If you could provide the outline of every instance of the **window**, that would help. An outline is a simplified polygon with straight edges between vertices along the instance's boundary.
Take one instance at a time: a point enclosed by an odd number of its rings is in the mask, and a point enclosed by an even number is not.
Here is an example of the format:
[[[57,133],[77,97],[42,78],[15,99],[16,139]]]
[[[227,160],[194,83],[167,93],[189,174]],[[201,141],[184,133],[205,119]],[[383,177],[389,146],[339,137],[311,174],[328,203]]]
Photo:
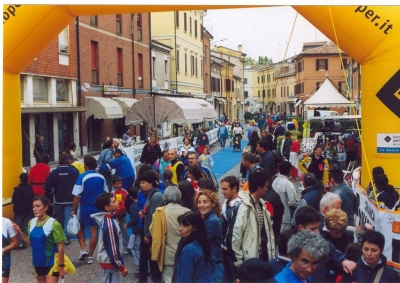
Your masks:
[[[343,82],[339,82],[338,85],[338,91],[341,93],[346,93],[347,91],[347,86],[345,81],[341,81]]]
[[[281,87],[281,98],[283,95],[283,87]]]
[[[231,89],[233,93],[234,89],[234,81],[232,79],[232,89]]]
[[[244,91],[244,98],[248,98],[248,91]]]
[[[289,95],[289,86],[285,87],[287,88],[287,92],[286,93],[288,97]]]
[[[180,63],[179,59],[180,55],[179,50],[176,50],[176,69],[178,73],[180,70],[180,66],[179,68]]]
[[[191,73],[189,74],[194,75],[194,57],[192,54],[190,57],[190,63]]]
[[[316,69],[317,71],[321,71],[328,70],[328,59],[316,59]]]
[[[58,37],[59,41],[59,53],[63,54],[68,55],[68,27],[67,27],[60,33]]]
[[[92,77],[92,84],[97,85],[99,84],[99,54],[98,43],[94,41],[91,41],[91,59]]]
[[[137,16],[137,39],[138,41],[142,41],[142,13],[138,13]]]
[[[304,82],[302,82],[301,85],[301,93],[304,93]]]
[[[347,58],[342,58],[341,70],[342,69],[346,69],[347,63]]]
[[[165,73],[165,80],[168,80],[168,62],[169,61],[165,60],[165,65],[164,63],[165,67],[164,71]]]
[[[196,21],[195,19],[194,24],[195,38],[197,38],[197,19]]]
[[[260,77],[258,75],[258,83],[260,83]]]
[[[258,96],[260,99],[260,90],[258,90]]]
[[[204,39],[203,38],[203,26],[204,25],[200,24],[200,40]]]
[[[204,74],[203,65],[204,64],[203,59],[201,59],[201,78],[203,78],[203,72]]]
[[[248,79],[246,78],[244,78],[244,84],[248,84]]]
[[[271,93],[270,89],[267,90],[268,98],[270,98],[271,97]]]
[[[268,74],[267,77],[267,81],[270,82],[270,74]]]
[[[59,102],[68,102],[68,95],[69,85],[68,80],[64,79],[57,79],[56,82],[56,101]]]
[[[190,34],[191,36],[192,32],[192,19],[193,18],[189,17],[189,24],[190,30],[189,28]]]
[[[188,72],[187,65],[187,53],[185,53],[185,74],[189,73]]]
[[[152,57],[152,77],[153,79],[156,78],[156,57]]]
[[[304,70],[304,66],[303,61],[301,61],[297,63],[297,72],[299,73],[303,71]]]
[[[47,94],[47,79],[44,77],[35,77],[34,75],[33,80],[33,101],[36,102],[46,102],[48,101]]]
[[[265,98],[265,90],[262,90],[262,97]]]
[[[123,51],[121,48],[117,48],[117,86],[122,87],[123,85]]]
[[[230,79],[225,79],[225,91],[231,91],[231,84]]]
[[[116,14],[116,34],[121,35],[122,33],[122,14]]]
[[[175,22],[176,28],[179,28],[179,11],[176,11],[175,14]]]
[[[195,74],[196,78],[198,75],[198,66],[197,65],[198,61],[196,60],[198,60],[196,56],[195,61]]]
[[[96,26],[97,28],[98,24],[98,16],[96,15],[91,15],[90,18],[90,25],[92,26]]]
[[[138,57],[138,86],[139,88],[143,88],[143,54],[140,54],[139,52]]]
[[[184,13],[184,32],[187,32],[187,15],[188,14]]]
[[[219,77],[217,80],[217,91],[220,92],[221,92],[221,80]]]

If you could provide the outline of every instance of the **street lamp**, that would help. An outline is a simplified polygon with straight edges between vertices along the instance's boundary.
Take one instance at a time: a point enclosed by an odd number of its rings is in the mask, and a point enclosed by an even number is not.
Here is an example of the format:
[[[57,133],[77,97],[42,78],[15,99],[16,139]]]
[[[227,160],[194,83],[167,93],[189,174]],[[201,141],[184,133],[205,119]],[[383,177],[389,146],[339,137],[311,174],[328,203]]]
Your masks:
[[[227,40],[227,38],[223,38],[225,39],[217,40],[219,41],[210,42],[210,46],[211,44],[215,45],[215,43]]]

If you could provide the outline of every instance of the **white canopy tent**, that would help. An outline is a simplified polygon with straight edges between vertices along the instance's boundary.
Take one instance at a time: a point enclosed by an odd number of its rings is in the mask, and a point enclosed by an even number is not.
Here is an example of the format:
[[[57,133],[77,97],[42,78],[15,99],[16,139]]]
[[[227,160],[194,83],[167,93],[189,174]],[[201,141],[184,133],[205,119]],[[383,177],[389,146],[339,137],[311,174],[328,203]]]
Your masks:
[[[337,88],[328,77],[325,77],[317,92],[315,93],[303,103],[307,107],[352,107],[352,102],[347,99],[341,94],[339,93]]]
[[[217,118],[217,114],[213,106],[205,100],[193,98],[187,98],[165,97],[158,96],[154,97],[146,97],[133,104],[127,113],[125,122],[127,125],[132,124],[139,124],[146,122],[153,127],[165,121],[168,121],[172,123],[182,124],[203,122],[205,120],[212,120]]]

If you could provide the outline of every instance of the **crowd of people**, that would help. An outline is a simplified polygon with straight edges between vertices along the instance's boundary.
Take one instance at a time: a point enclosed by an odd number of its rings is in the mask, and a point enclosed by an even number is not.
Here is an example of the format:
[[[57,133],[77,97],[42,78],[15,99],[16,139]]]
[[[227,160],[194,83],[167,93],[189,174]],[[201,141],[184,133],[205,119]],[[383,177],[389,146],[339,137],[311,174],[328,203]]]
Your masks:
[[[194,145],[188,137],[184,137],[182,149],[161,149],[156,137],[152,136],[144,146],[137,172],[119,143],[110,138],[105,139],[99,157],[85,156],[82,162],[65,149],[60,154],[58,167],[50,172],[47,154],[38,155],[36,164],[29,173],[20,174],[20,183],[13,192],[14,223],[3,217],[3,282],[7,282],[10,272],[11,250],[32,246],[32,262],[38,282],[56,282],[75,269],[64,251],[64,246],[72,244],[68,224],[75,217],[79,222],[79,229],[76,234],[80,251],[76,256],[78,260],[91,264],[97,260],[103,272],[103,282],[110,283],[120,282],[120,277],[132,272],[140,283],[148,282],[149,273],[153,283],[162,282],[334,282],[398,282],[400,278],[396,271],[388,266],[383,251],[386,239],[368,223],[356,227],[355,214],[359,206],[359,200],[345,183],[342,170],[335,169],[329,170],[320,145],[316,146],[313,153],[300,162],[302,135],[292,142],[286,130],[276,130],[284,125],[279,121],[270,125],[275,131],[270,132],[268,119],[262,118],[256,127],[251,121],[246,133],[240,121],[234,122],[229,134],[224,124],[217,125],[222,150],[228,137],[248,136],[251,149],[242,153],[241,176],[226,176],[218,182],[212,171],[214,165],[205,128],[201,128]],[[388,208],[393,205],[393,193],[383,169],[374,167],[373,186],[382,191],[378,197]],[[305,188],[299,193],[295,184],[298,179],[297,167],[304,172],[302,184]],[[275,130],[284,136],[280,153],[276,149]],[[133,256],[133,266],[125,265],[125,256]],[[89,228],[90,237],[87,250],[85,228]],[[42,178],[35,182],[32,174]],[[332,185],[327,190],[324,185],[328,182]]]

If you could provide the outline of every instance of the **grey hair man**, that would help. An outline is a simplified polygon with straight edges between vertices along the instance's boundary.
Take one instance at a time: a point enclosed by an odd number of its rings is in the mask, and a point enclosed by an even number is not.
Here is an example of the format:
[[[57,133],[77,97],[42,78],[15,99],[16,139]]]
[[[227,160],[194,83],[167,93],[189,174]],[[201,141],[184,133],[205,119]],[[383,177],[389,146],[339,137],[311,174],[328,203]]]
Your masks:
[[[183,207],[179,204],[181,199],[181,192],[174,186],[170,186],[165,191],[163,195],[163,199],[165,206],[157,208],[153,216],[152,223],[150,227],[150,232],[152,236],[152,244],[151,251],[152,249],[151,259],[157,262],[162,271],[165,283],[171,282],[174,268],[174,263],[175,255],[180,238],[178,216],[190,211],[188,208]],[[163,241],[164,234],[160,232],[163,230],[164,225],[166,225],[166,233]],[[165,241],[165,245],[161,244]],[[164,211],[165,213],[165,219],[164,216]]]
[[[329,192],[326,192],[320,201],[320,208],[319,215],[321,220],[320,227],[320,231],[321,233],[323,228],[324,222],[324,217],[327,212],[331,209],[334,208],[341,209],[341,201],[342,203],[341,197],[337,194]]]
[[[324,239],[320,235],[307,230],[298,232],[289,239],[287,251],[292,260],[291,264],[289,264],[278,274],[274,277],[277,282],[310,282],[312,273],[317,269],[320,262],[329,256],[329,250],[328,245]]]

